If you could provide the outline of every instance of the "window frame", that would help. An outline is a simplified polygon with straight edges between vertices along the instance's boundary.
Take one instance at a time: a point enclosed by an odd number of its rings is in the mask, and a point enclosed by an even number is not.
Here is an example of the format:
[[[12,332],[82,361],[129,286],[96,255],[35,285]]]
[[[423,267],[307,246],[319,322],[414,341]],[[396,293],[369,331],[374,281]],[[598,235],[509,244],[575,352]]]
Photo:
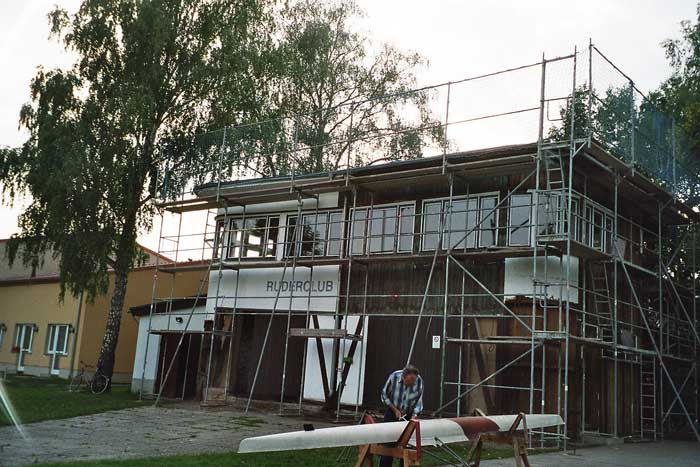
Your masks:
[[[533,201],[534,198],[532,190],[528,192],[518,192],[509,194],[508,213],[507,232],[507,242],[508,246],[531,246],[532,244],[533,210],[535,209]],[[528,215],[528,220],[526,224],[512,225],[513,209],[515,208],[526,208]],[[513,243],[512,236],[514,230],[527,229],[527,239],[526,243]],[[529,201],[524,205],[513,206],[512,200],[516,197],[527,197]]]
[[[48,325],[47,330],[47,337],[45,355],[52,355],[67,356],[68,354],[70,330],[71,326],[70,324],[65,324],[53,323]],[[64,350],[61,352],[55,351],[57,350],[51,348],[54,343],[58,341],[56,333],[59,332],[59,328],[65,328],[65,335],[63,341]]]
[[[322,209],[324,210],[302,211],[299,216],[296,214],[286,216],[284,236],[284,247],[283,254],[286,259],[295,256],[299,258],[340,257],[342,251],[344,228],[343,211],[338,209]],[[309,241],[305,241],[301,238],[298,238],[300,234],[298,229],[294,232],[294,227],[300,216],[303,224],[303,219],[308,216],[311,217],[316,216],[316,221],[313,225],[318,227],[318,216],[325,215],[326,217],[323,242],[323,254],[300,254],[304,250],[300,247],[305,243],[311,243],[312,247],[317,243],[316,239]],[[333,216],[339,216],[340,232],[340,238],[331,237],[331,230],[334,223],[332,220]],[[332,242],[334,243],[338,242],[338,253],[329,254],[329,250]],[[293,231],[296,235],[294,239],[290,240],[289,236]],[[291,224],[293,219],[295,224]],[[291,250],[293,247],[293,254]]]
[[[488,248],[492,246],[497,246],[499,242],[500,218],[500,211],[503,206],[498,205],[501,200],[499,191],[493,191],[489,192],[483,192],[466,195],[452,196],[452,203],[463,200],[467,200],[467,225],[469,221],[468,216],[470,211],[469,202],[473,200],[477,201],[475,226],[480,225],[471,232],[475,235],[474,246],[456,247],[454,249],[469,249]],[[480,223],[482,215],[482,209],[481,204],[483,198],[494,198],[496,201],[494,206],[498,206],[493,214],[495,218],[495,226],[494,245],[482,246],[481,241],[481,233],[485,230],[493,230],[484,228]],[[441,209],[441,217],[448,212],[445,208],[451,197],[440,197],[438,198],[431,198],[422,200],[422,207],[420,229],[420,252],[426,252],[435,251],[435,249],[426,247],[424,239],[426,234],[425,227],[425,208],[426,204],[438,203],[442,202]],[[446,244],[444,240],[440,242],[440,231],[435,232],[426,232],[429,234],[434,234],[438,236],[438,246],[441,244],[443,251]],[[450,242],[449,235],[452,231],[445,228],[445,235],[447,238],[447,242]],[[494,208],[488,208],[489,211]],[[469,237],[468,235],[465,242]]]
[[[348,250],[350,254],[356,256],[377,255],[400,254],[410,254],[414,252],[413,240],[415,233],[416,201],[410,201],[379,204],[381,205],[361,206],[350,209],[350,223],[348,241]],[[392,245],[391,250],[383,251],[371,251],[371,242],[373,238],[370,234],[373,220],[372,213],[376,210],[388,210],[387,209],[395,209],[395,222],[393,233],[385,236],[393,236]],[[363,212],[365,216],[361,220],[365,223],[362,236],[355,236],[355,212]],[[410,227],[410,232],[402,232],[402,218],[412,218],[413,220],[409,223]],[[411,245],[410,249],[401,249],[401,238],[411,237]],[[402,210],[405,208],[411,208],[414,214],[407,216],[402,216]],[[360,252],[355,251],[354,246],[354,241],[362,241],[362,247]],[[382,233],[380,237],[384,241],[384,221],[382,223]],[[388,218],[382,217],[383,221]]]
[[[225,230],[223,236],[225,240],[223,244],[226,250],[225,255],[225,260],[276,260],[279,241],[280,219],[280,214],[257,213],[250,216],[237,216],[228,218],[228,229]],[[246,234],[253,230],[245,228],[245,222],[249,221],[254,219],[265,219],[264,235],[261,241],[262,254],[259,256],[242,256],[247,246],[245,242]],[[270,223],[271,219],[277,219],[277,236],[274,240],[274,250],[271,255],[268,255],[270,235],[271,228]],[[233,223],[237,221],[243,221],[243,227],[239,229],[233,229]],[[240,243],[235,243],[235,232],[241,232],[241,238]],[[232,255],[236,248],[240,249],[238,255]]]
[[[34,352],[32,351],[34,340],[34,336],[36,332],[36,325],[33,323],[17,323],[15,326],[15,331],[14,346],[18,348],[21,353],[27,354],[31,354]],[[20,342],[20,338],[23,334],[20,329],[30,328],[29,346],[26,350],[23,346],[23,342]]]

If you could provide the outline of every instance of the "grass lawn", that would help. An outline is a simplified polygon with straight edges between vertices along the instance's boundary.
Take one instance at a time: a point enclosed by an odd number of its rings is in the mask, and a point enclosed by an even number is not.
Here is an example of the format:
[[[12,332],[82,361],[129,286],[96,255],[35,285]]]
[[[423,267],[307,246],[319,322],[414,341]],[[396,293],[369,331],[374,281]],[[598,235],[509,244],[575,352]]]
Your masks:
[[[152,404],[152,401],[139,402],[137,396],[130,394],[128,386],[114,386],[111,394],[95,395],[85,391],[72,393],[67,391],[67,381],[56,378],[39,378],[27,376],[9,376],[3,384],[22,423],[28,423],[46,420],[66,418]],[[234,453],[172,456],[140,459],[109,460],[49,464],[32,464],[38,467],[58,466],[63,467],[75,466],[90,467],[128,466],[141,467],[169,466],[180,467],[221,466],[335,466],[342,467],[355,465],[357,448],[342,449],[328,449],[273,453],[241,454]],[[422,465],[427,466],[443,465],[452,460],[444,453],[430,447],[424,455]],[[482,459],[504,458],[512,456],[512,448],[500,446],[494,447],[487,446],[482,454]],[[261,421],[252,417],[240,417],[240,425],[253,426]],[[459,445],[450,446],[463,457],[467,453],[467,447]],[[0,409],[0,426],[11,423]],[[436,453],[442,460],[435,458],[427,453]]]
[[[94,395],[87,391],[73,392],[68,392],[68,380],[56,378],[41,378],[26,376],[8,375],[6,380],[3,384],[22,424],[46,420],[67,418],[126,408],[152,404],[152,401],[139,402],[137,396],[130,393],[128,386],[116,385],[112,388],[112,394]],[[1,409],[0,412],[0,426],[10,424],[9,420]]]
[[[83,467],[148,467],[166,466],[181,467],[231,467],[246,466],[250,467],[269,466],[313,466],[317,467],[328,466],[346,467],[355,465],[357,448],[350,448],[345,452],[340,448],[327,449],[271,453],[241,454],[232,453],[222,454],[175,456],[143,459],[133,459],[118,461],[95,461],[53,464],[34,464],[35,467],[66,467],[70,466]],[[444,461],[439,460],[425,453],[421,464],[425,466],[433,466],[444,465],[448,462],[455,462],[443,453],[431,448],[430,451],[442,457]],[[499,448],[497,449],[486,449],[482,454],[482,460],[490,459],[512,457],[512,448]],[[466,447],[452,445],[453,449],[462,455],[466,454]],[[341,462],[336,460],[343,454]],[[379,459],[375,458],[375,466]]]

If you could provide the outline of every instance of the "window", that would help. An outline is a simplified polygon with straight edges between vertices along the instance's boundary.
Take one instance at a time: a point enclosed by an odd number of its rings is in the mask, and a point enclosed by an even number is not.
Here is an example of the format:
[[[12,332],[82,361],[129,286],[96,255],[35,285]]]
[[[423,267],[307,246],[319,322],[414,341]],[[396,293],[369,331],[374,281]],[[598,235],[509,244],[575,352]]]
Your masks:
[[[48,328],[48,332],[46,348],[46,354],[51,355],[68,355],[68,338],[70,329],[70,325],[60,324],[51,324]]]
[[[33,324],[17,324],[15,328],[15,341],[14,345],[20,352],[27,353],[31,353],[32,346],[33,342],[33,336],[35,328]]]
[[[474,248],[476,244],[477,233],[475,227],[477,223],[478,211],[478,201],[475,197],[469,199],[453,200],[452,207],[449,211],[446,209],[446,232],[444,243],[449,248],[463,249],[468,248]],[[449,204],[448,200],[445,204],[445,207]]]
[[[6,325],[2,323],[0,323],[0,348],[1,348],[4,341],[4,339],[6,331]]]
[[[321,212],[312,214],[302,214],[300,223],[301,229],[297,228],[297,216],[288,217],[286,232],[286,256],[297,254],[302,257],[321,256],[339,256],[342,244],[343,230],[342,216],[340,212]]]
[[[369,248],[369,253],[390,253],[394,251],[396,240],[396,229],[398,217],[397,214],[397,206],[392,207],[378,208],[372,209],[370,213]]]
[[[481,195],[467,198],[465,197],[453,199],[451,209],[448,209],[449,199],[425,201],[423,205],[422,228],[422,251],[435,250],[438,246],[439,234],[442,228],[441,221],[444,214],[444,234],[442,248],[450,248],[465,249],[470,248],[491,246],[496,244],[498,225],[498,210],[492,211],[498,203],[498,197],[494,195]],[[478,221],[482,216],[486,216],[482,224],[476,229]]]
[[[592,214],[592,208],[590,205],[586,204],[584,208],[584,212],[582,225],[581,232],[581,240],[584,245],[592,246],[592,236],[591,232]]]
[[[351,245],[351,254],[383,254],[401,252],[410,252],[413,248],[413,220],[415,216],[415,208],[413,204],[403,204],[399,205],[387,205],[368,208],[359,208],[352,211]]]
[[[277,241],[279,226],[279,216],[265,216],[263,217],[258,217],[231,219],[229,225],[229,236],[227,258],[251,258],[276,257],[276,251]]]
[[[561,232],[560,219],[563,211],[560,208],[560,204],[561,194],[557,193],[539,192],[537,196],[540,197],[537,208],[538,213],[537,220],[537,235],[553,235]]]
[[[530,240],[531,236],[530,229],[530,220],[532,209],[532,197],[530,193],[524,194],[511,195],[510,199],[509,214],[508,239],[509,245],[517,246],[518,245],[530,245]]]
[[[225,256],[224,247],[224,243],[222,240],[224,237],[224,221],[217,221],[215,232],[214,243],[213,252],[214,250],[213,256],[214,260]]]
[[[422,250],[435,250],[438,246],[439,238],[439,234],[442,229],[441,221],[442,217],[441,211],[443,204],[442,200],[435,202],[425,202],[423,208],[423,219]]]
[[[592,247],[599,250],[603,251],[603,240],[604,242],[603,231],[604,215],[599,209],[594,209],[593,212],[592,239]]]
[[[572,211],[571,213],[571,217],[573,228],[573,233],[572,238],[577,241],[580,241],[581,237],[580,227],[581,223],[580,220],[579,201],[576,197],[571,200]]]
[[[613,218],[610,214],[606,214],[605,219],[605,245],[604,252],[610,254],[614,254],[613,239],[613,235],[614,231],[613,224]]]
[[[480,219],[481,223],[480,227],[479,244],[480,247],[486,247],[495,246],[497,239],[497,211],[493,211],[497,204],[497,196],[486,196],[480,198]]]
[[[413,238],[414,228],[415,210],[414,206],[399,206],[399,241],[398,250],[401,252],[409,252],[413,251]]]

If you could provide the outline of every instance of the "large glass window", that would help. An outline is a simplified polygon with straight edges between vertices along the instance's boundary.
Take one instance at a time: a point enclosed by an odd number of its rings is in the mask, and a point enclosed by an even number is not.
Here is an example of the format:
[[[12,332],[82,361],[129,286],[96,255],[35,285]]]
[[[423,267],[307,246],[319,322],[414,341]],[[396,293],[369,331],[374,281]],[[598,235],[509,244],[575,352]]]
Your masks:
[[[438,247],[439,239],[439,234],[441,230],[441,220],[442,216],[441,209],[442,211],[443,201],[438,201],[434,202],[428,202],[424,203],[423,208],[422,225],[423,223],[422,236],[422,250],[434,250]]]
[[[422,228],[422,243],[421,247],[422,251],[435,250],[438,246],[439,235],[442,228],[441,220],[444,215],[444,225],[443,248],[465,249],[480,246],[491,246],[496,244],[498,225],[498,216],[497,211],[492,211],[498,202],[498,197],[494,195],[483,195],[466,198],[458,198],[452,200],[452,208],[448,210],[449,200],[426,201],[423,205]],[[483,223],[477,228],[478,219],[484,217]]]
[[[582,243],[588,246],[592,246],[592,236],[591,232],[592,216],[592,208],[590,205],[586,204],[584,208],[583,220],[581,230],[581,239]]]
[[[398,222],[397,211],[397,206],[389,207],[375,208],[371,210],[370,217],[369,249],[370,253],[389,253],[395,251],[397,220]]]
[[[613,223],[613,218],[610,214],[606,214],[605,219],[605,245],[604,252],[610,254],[614,254],[613,239],[613,233],[614,228]]]
[[[214,254],[213,256],[215,259],[220,258],[225,256],[224,248],[225,242],[223,241],[225,232],[224,231],[224,221],[217,221],[214,239],[214,249],[213,247]]]
[[[413,241],[413,221],[415,214],[415,209],[413,205],[401,205],[381,206],[369,208],[359,208],[352,211],[351,250],[352,254],[381,254],[412,251]]]
[[[305,214],[301,215],[300,231],[297,227],[297,216],[289,216],[286,231],[287,257],[296,254],[302,257],[339,256],[342,242],[343,228],[341,212],[319,212],[311,214]]]
[[[254,258],[275,257],[279,227],[279,216],[265,216],[263,217],[256,217],[231,219],[229,225],[227,258]]]
[[[592,247],[599,250],[603,251],[603,243],[604,239],[603,235],[604,215],[600,210],[594,208],[593,213],[592,238]]]
[[[530,193],[511,195],[510,199],[509,212],[508,238],[509,244],[514,246],[521,245],[530,245],[531,232],[530,231],[530,220],[532,209],[531,203],[532,197]]]
[[[562,209],[560,209],[560,203],[561,195],[557,193],[539,192],[537,195],[539,199],[537,209],[537,235],[553,235],[561,232],[561,221]]]
[[[480,227],[479,244],[480,247],[488,247],[496,245],[497,235],[497,211],[492,210],[496,207],[498,198],[495,196],[484,196],[480,198],[480,219],[481,223]]]
[[[477,223],[478,213],[478,201],[475,197],[469,199],[453,200],[451,209],[445,209],[446,213],[446,220],[444,244],[449,248],[461,249],[472,248],[476,246],[477,233],[475,229]],[[450,200],[446,200],[444,206],[448,206]]]

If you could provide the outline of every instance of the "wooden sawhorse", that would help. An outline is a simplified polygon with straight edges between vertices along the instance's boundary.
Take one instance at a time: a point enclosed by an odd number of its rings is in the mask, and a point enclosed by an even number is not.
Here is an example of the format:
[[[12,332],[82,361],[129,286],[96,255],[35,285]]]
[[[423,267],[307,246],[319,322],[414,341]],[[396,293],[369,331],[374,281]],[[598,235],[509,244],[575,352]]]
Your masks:
[[[354,467],[374,466],[373,456],[377,455],[390,457],[403,460],[404,466],[409,467],[419,466],[421,457],[420,432],[420,422],[417,420],[410,420],[397,441],[395,446],[391,447],[380,444],[369,444],[359,446],[358,459]],[[367,414],[363,415],[362,423],[375,423],[374,418]],[[408,445],[414,432],[416,436],[416,447],[410,447]]]

